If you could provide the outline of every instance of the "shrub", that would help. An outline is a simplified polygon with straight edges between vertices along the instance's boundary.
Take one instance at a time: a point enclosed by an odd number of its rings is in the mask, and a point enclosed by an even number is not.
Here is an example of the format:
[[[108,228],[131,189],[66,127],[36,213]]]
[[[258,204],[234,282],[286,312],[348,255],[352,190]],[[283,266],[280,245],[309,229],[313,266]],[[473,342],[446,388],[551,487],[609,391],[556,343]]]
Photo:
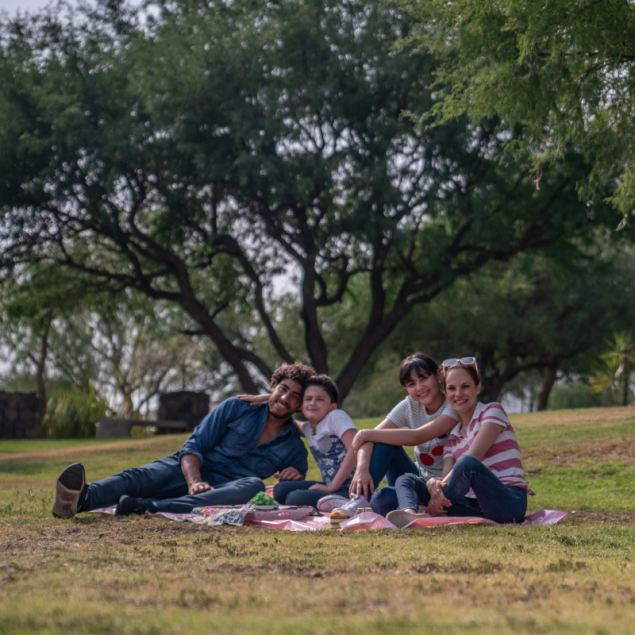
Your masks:
[[[553,410],[598,407],[607,405],[600,394],[595,394],[591,393],[588,382],[581,380],[568,383],[557,384],[552,391],[549,400],[549,409]]]
[[[84,438],[95,437],[95,424],[101,419],[112,414],[106,401],[99,394],[91,383],[87,392],[75,386],[58,397],[51,398],[48,402],[47,410],[41,425],[42,435],[46,438]]]

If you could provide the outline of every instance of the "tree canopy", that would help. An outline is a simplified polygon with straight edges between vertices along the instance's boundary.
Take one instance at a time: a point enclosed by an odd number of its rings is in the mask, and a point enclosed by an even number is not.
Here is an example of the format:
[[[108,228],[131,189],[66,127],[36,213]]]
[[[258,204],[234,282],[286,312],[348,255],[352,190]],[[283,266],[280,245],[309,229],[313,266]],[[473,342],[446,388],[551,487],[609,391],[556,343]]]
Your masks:
[[[64,268],[93,289],[120,293],[127,288],[182,307],[191,324],[183,331],[209,337],[244,389],[253,392],[278,363],[308,360],[320,372],[335,373],[344,398],[372,355],[414,307],[428,302],[457,280],[491,261],[507,261],[518,253],[567,248],[613,218],[602,202],[586,208],[579,203],[575,188],[589,169],[578,155],[550,166],[538,190],[520,164],[504,160],[504,142],[492,123],[475,127],[462,118],[431,128],[418,127],[405,112],[427,113],[435,103],[430,88],[437,65],[428,52],[392,46],[412,33],[410,17],[382,2],[205,1],[162,2],[154,12],[105,1],[67,13],[60,9],[3,24],[0,57],[0,139],[3,148],[0,178],[0,236],[3,271],[16,276],[30,263]],[[365,288],[366,310],[345,340],[329,332],[329,314],[361,285]],[[286,305],[300,306],[295,321],[281,320]],[[295,279],[297,291],[279,291]]]
[[[437,56],[441,63],[437,71],[437,116],[442,120],[468,113],[476,124],[484,118],[499,117],[504,128],[512,132],[522,125],[526,135],[514,137],[515,146],[533,151],[536,164],[560,157],[572,147],[583,152],[592,164],[589,176],[578,183],[584,198],[597,196],[607,187],[613,191],[613,202],[627,219],[635,206],[635,107],[635,5],[627,0],[545,2],[541,0],[405,0],[401,4],[417,23],[413,38]]]

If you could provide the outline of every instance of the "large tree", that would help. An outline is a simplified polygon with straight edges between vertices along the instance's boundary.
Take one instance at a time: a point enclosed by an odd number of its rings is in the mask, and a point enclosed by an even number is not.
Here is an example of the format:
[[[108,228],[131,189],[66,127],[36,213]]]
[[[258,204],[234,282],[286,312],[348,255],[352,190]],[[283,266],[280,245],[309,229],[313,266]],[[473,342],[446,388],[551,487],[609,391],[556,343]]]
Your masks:
[[[405,112],[426,113],[435,102],[429,88],[436,65],[428,53],[393,49],[393,42],[410,34],[410,19],[382,2],[266,1],[201,2],[164,2],[148,14],[108,1],[67,17],[60,11],[3,24],[0,58],[0,234],[5,270],[19,271],[22,264],[36,259],[73,270],[99,287],[116,293],[130,287],[154,299],[179,304],[192,321],[190,332],[209,336],[246,391],[254,391],[276,364],[306,359],[320,372],[335,372],[344,398],[373,353],[415,306],[428,302],[456,280],[493,260],[505,261],[520,252],[571,243],[608,218],[605,207],[580,208],[575,184],[587,170],[580,160],[558,163],[548,170],[538,191],[519,165],[504,161],[494,126],[473,127],[463,120],[429,129],[418,127]],[[329,346],[328,309],[341,303],[354,279],[367,286],[368,309],[350,337]],[[300,317],[290,330],[303,332],[302,347],[279,324],[277,287],[297,273]]]
[[[441,62],[437,72],[438,103],[435,110],[439,121],[469,113],[476,124],[483,118],[500,117],[503,127],[511,131],[521,124],[526,134],[513,140],[515,146],[531,150],[540,177],[541,163],[561,157],[570,146],[582,151],[593,162],[589,177],[578,183],[584,197],[597,196],[606,187],[614,190],[613,201],[627,221],[635,205],[635,18],[635,5],[630,0],[571,0],[547,3],[541,0],[404,0],[400,3],[414,18],[416,25],[413,39],[435,53]]]

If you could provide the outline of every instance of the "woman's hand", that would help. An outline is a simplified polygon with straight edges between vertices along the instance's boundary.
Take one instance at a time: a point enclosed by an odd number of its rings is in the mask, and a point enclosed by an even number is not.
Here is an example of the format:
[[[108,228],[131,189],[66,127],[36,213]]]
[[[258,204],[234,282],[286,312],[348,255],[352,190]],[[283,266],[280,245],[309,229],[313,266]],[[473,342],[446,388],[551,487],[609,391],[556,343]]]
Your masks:
[[[240,400],[249,402],[250,406],[257,406],[262,404],[269,400],[271,394],[267,393],[268,394],[252,395],[247,395],[243,394],[237,396]]]
[[[369,501],[375,490],[373,479],[372,479],[368,470],[359,469],[359,465],[349,488],[349,496],[363,496]]]
[[[434,478],[428,481],[426,485],[431,497],[428,507],[428,512],[432,516],[437,516],[446,515],[447,511],[443,508],[451,506],[451,501],[445,497],[443,491],[447,484],[440,479]]]
[[[361,447],[361,446],[369,440],[365,438],[365,435],[368,435],[369,430],[359,430],[353,439],[352,445],[352,449],[356,454]]]
[[[317,491],[321,491],[327,493],[332,493],[334,490],[329,486],[322,484],[317,483],[309,487],[309,490]]]

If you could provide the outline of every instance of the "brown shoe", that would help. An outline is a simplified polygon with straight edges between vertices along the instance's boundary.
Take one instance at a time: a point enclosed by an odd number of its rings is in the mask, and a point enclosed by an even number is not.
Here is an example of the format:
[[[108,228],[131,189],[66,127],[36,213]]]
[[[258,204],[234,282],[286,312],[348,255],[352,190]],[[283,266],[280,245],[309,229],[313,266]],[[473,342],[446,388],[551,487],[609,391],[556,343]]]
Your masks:
[[[430,518],[430,516],[427,512],[421,513],[414,513],[398,510],[396,510],[389,513],[386,517],[386,519],[398,528],[401,529],[405,527],[412,522],[420,518]]]
[[[85,471],[83,465],[78,462],[67,467],[60,475],[56,484],[56,496],[52,511],[54,517],[58,518],[67,519],[73,518],[77,512],[79,499],[86,485],[85,480]]]

